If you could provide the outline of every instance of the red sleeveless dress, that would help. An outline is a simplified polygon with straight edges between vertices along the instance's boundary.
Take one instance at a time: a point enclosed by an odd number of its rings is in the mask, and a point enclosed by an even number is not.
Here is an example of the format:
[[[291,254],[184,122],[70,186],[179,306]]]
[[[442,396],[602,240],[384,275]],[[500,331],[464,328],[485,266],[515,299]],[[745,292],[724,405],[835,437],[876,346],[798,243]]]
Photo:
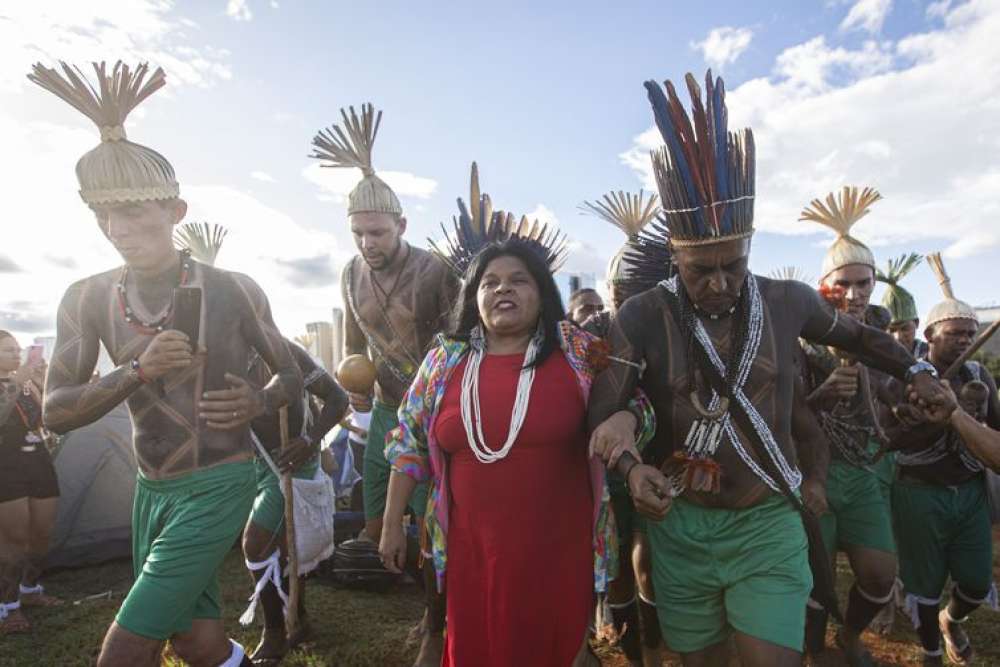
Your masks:
[[[593,503],[588,469],[584,402],[575,375],[562,353],[556,350],[536,371],[525,422],[507,458],[490,464],[479,463],[470,448],[461,418],[460,389],[466,361],[462,361],[449,380],[435,424],[435,436],[448,457],[451,499],[447,548],[446,592],[447,598],[447,643],[442,665],[458,667],[561,666],[571,664],[585,636],[593,591],[592,517]],[[480,382],[483,429],[489,449],[498,450],[508,436],[518,378],[524,355],[487,355],[481,366]]]

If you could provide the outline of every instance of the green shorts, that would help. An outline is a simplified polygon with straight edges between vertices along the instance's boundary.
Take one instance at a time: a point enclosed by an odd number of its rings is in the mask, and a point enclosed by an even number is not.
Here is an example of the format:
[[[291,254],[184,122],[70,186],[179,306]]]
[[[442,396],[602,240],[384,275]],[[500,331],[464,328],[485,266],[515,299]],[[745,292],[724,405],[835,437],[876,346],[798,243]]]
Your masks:
[[[370,520],[382,517],[385,509],[391,467],[385,457],[385,441],[387,436],[399,423],[396,409],[376,401],[373,407],[366,446],[364,451],[362,485],[365,520]],[[425,514],[427,503],[428,483],[421,483],[416,486],[409,502],[409,506],[416,516],[422,519]]]
[[[262,458],[258,456],[254,461],[256,480],[256,494],[250,516],[250,521],[268,532],[275,533],[283,525],[285,504],[280,480]],[[301,479],[313,479],[319,464],[318,456],[293,471],[293,477]]]
[[[939,599],[948,577],[970,594],[989,591],[993,580],[992,563],[992,529],[986,491],[983,476],[979,476],[958,486],[939,486],[898,479],[894,486],[893,504],[896,515],[900,552],[900,575],[907,593],[927,599]]]
[[[216,466],[175,479],[151,480],[139,475],[136,486],[132,520],[132,538],[134,582],[116,617],[117,623],[131,632],[150,639],[165,640],[176,634],[190,631],[194,619],[221,619],[221,601],[216,572],[240,536],[253,502],[255,488],[253,462],[247,461]]]
[[[632,533],[646,533],[646,519],[636,509],[625,482],[618,473],[610,472],[607,477],[612,507],[614,514],[620,548],[627,548],[633,541]]]
[[[868,548],[890,553],[896,553],[890,505],[879,478],[874,472],[856,467],[838,460],[830,462],[827,480],[827,492],[828,512],[819,517],[824,543],[832,557],[836,550],[852,546]]]
[[[678,498],[664,520],[650,523],[648,529],[653,551],[652,567],[659,619],[663,635],[672,651],[690,653],[721,643],[728,638],[731,629],[774,644],[801,651],[804,637],[805,611],[812,583],[808,560],[807,538],[798,512],[782,496],[772,496],[757,506],[739,510],[705,508]]]

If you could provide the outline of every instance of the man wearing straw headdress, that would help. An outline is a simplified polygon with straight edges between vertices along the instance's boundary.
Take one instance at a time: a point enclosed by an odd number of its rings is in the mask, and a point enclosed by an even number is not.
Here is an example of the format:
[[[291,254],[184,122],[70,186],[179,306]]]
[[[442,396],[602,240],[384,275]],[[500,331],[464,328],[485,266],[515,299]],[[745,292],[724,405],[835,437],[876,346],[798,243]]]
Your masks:
[[[316,134],[312,157],[321,160],[325,167],[361,169],[362,179],[348,195],[348,221],[359,255],[350,260],[343,271],[341,287],[345,308],[344,355],[368,354],[376,365],[375,397],[350,394],[351,406],[357,412],[372,412],[362,474],[366,537],[376,546],[380,540],[390,472],[384,453],[385,437],[398,423],[396,411],[435,335],[444,329],[460,285],[439,257],[409,244],[403,237],[408,224],[397,196],[372,168],[372,149],[382,116],[369,104],[363,104],[360,117],[353,108],[341,110],[342,128],[335,125]],[[424,578],[429,607],[422,623],[424,635],[416,665],[440,663],[444,617],[444,598],[437,593],[433,565],[424,563]],[[410,506],[417,518],[424,516],[427,500],[427,484],[422,484],[414,494]]]
[[[885,412],[892,423],[890,448],[897,450],[898,478],[892,491],[900,558],[900,575],[906,590],[906,604],[924,651],[924,664],[942,664],[943,651],[954,664],[970,664],[974,648],[961,625],[974,610],[985,603],[997,610],[997,592],[993,581],[991,524],[982,450],[995,446],[1000,428],[1000,405],[994,380],[979,362],[965,361],[950,378],[944,374],[974,342],[979,324],[975,309],[956,298],[939,253],[926,256],[939,281],[945,298],[931,309],[924,334],[929,344],[928,360],[942,373],[949,388],[949,401],[925,423],[895,418],[901,411]],[[949,577],[952,582],[950,602],[939,611],[943,590]],[[892,388],[901,395],[904,388],[898,384]]]
[[[824,542],[832,560],[838,548],[846,552],[855,576],[843,624],[836,637],[850,665],[871,664],[872,659],[859,637],[892,598],[896,569],[896,555],[888,493],[883,491],[875,466],[875,455],[884,441],[879,425],[875,396],[881,377],[858,361],[823,345],[802,341],[807,398],[831,444],[826,493],[829,511],[820,517]],[[842,192],[829,194],[825,201],[813,200],[800,218],[832,228],[838,235],[824,256],[819,287],[846,317],[864,324],[876,278],[875,259],[870,249],[850,233],[854,225],[869,212],[869,206],[882,198],[871,188],[844,187]],[[807,650],[815,655],[824,649],[828,611],[813,597],[807,612]],[[890,459],[882,463],[891,467]]]
[[[807,528],[814,545],[819,532],[795,492],[801,483],[792,435],[795,364],[799,336],[844,348],[912,384],[922,400],[935,404],[942,400],[935,378],[889,336],[838,314],[805,284],[757,277],[747,270],[753,224],[754,146],[751,131],[728,132],[723,81],[706,76],[706,102],[694,77],[686,77],[694,108],[690,119],[669,81],[665,91],[654,81],[646,83],[655,121],[667,145],[653,153],[653,166],[678,275],[625,302],[611,326],[611,364],[594,385],[589,413],[591,425],[604,424],[591,443],[625,478],[637,509],[654,520],[648,527],[659,618],[665,641],[690,665],[725,664],[731,633],[743,665],[800,665],[806,601],[813,583],[809,565],[825,578],[819,583],[833,600],[828,560],[808,557]],[[659,425],[644,464],[632,444],[636,418],[620,412],[638,385],[654,404]]]
[[[889,326],[890,333],[917,358],[924,358],[928,351],[928,344],[917,337],[919,318],[914,298],[911,293],[898,283],[924,259],[914,252],[888,261],[887,271],[876,270],[876,279],[886,284],[887,288],[882,303],[889,311],[891,315]]]
[[[609,471],[608,483],[619,538],[619,576],[609,583],[607,599],[619,644],[631,665],[659,664],[663,661],[659,649],[663,642],[657,617],[645,518],[634,510],[624,479],[614,471]],[[580,208],[582,212],[594,215],[625,232],[626,241],[609,262],[606,279],[612,302],[612,312],[598,315],[585,325],[586,329],[603,337],[607,334],[611,319],[627,299],[655,285],[656,280],[650,284],[643,280],[640,264],[646,255],[635,250],[643,242],[642,231],[659,213],[658,198],[655,194],[645,197],[644,192],[630,193],[612,191],[603,195],[601,200],[584,202]],[[658,278],[667,278],[669,269],[669,258],[660,258],[656,271]]]
[[[256,491],[248,422],[291,401],[301,392],[301,376],[272,320],[266,296],[249,277],[204,266],[173,246],[172,233],[187,211],[172,166],[162,154],[125,138],[124,121],[131,110],[166,83],[161,68],[150,74],[146,64],[133,69],[119,62],[109,72],[103,63],[94,65],[98,86],[92,87],[79,70],[62,63],[61,72],[36,64],[28,78],[75,107],[100,127],[101,143],[78,160],[76,170],[82,199],[94,212],[101,231],[123,257],[125,265],[70,285],[59,307],[55,350],[46,382],[44,420],[49,428],[61,434],[95,421],[125,400],[134,425],[134,447],[139,469],[133,513],[133,552],[134,582],[103,642],[98,666],[158,665],[163,642],[170,639],[174,651],[191,665],[251,665],[239,643],[228,639],[222,625],[217,571],[245,524]],[[198,338],[175,329],[174,296],[177,287],[201,290],[201,312]],[[275,373],[261,390],[243,379],[252,351],[259,353]],[[92,383],[90,379],[102,344],[119,367]]]

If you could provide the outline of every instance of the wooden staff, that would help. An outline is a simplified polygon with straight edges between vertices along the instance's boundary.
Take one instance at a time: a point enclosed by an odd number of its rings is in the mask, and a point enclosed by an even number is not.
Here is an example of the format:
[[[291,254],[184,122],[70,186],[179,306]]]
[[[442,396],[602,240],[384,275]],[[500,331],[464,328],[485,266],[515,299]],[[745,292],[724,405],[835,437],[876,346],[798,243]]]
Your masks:
[[[288,558],[289,572],[289,598],[286,616],[286,631],[289,638],[293,637],[297,631],[299,623],[298,614],[298,606],[300,594],[300,584],[298,574],[299,569],[294,518],[294,504],[292,471],[290,469],[282,474],[282,485],[285,502],[284,509],[286,532],[286,550]],[[288,407],[280,407],[279,417],[281,444],[281,450],[285,451],[289,445],[288,420]]]
[[[993,336],[1000,327],[1000,318],[991,324],[970,346],[956,361],[951,364],[942,376],[942,379],[950,379],[961,369],[965,362],[969,360],[983,345],[987,340]]]

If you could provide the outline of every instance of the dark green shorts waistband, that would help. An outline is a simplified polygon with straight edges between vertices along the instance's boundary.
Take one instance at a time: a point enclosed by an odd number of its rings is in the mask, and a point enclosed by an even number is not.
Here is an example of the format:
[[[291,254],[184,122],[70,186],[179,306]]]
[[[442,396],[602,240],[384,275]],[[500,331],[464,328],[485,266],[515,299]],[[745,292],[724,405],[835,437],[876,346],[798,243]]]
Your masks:
[[[223,464],[204,469],[200,469],[186,475],[174,478],[156,480],[147,478],[140,471],[137,477],[137,484],[147,490],[159,493],[181,493],[221,484],[248,480],[252,482],[256,479],[253,458],[249,460]]]

